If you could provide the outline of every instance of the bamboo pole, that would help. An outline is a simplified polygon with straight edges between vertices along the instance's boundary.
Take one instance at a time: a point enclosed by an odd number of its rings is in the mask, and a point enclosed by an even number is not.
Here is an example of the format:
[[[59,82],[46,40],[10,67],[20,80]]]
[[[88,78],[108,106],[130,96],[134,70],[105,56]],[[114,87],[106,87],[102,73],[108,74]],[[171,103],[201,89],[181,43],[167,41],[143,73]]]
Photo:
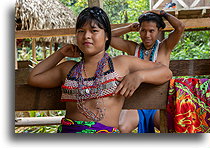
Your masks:
[[[42,47],[43,55],[44,60],[46,57],[46,42],[43,42],[43,49]]]
[[[35,39],[32,39],[32,55],[33,63],[32,64],[34,68],[35,64],[34,62],[38,61],[36,59],[36,43]]]
[[[49,125],[57,125],[61,123],[61,119],[65,116],[57,116],[55,117],[20,117],[22,118],[18,117],[16,118],[15,122],[15,126],[34,126]]]
[[[52,39],[50,42],[50,56],[52,53]]]

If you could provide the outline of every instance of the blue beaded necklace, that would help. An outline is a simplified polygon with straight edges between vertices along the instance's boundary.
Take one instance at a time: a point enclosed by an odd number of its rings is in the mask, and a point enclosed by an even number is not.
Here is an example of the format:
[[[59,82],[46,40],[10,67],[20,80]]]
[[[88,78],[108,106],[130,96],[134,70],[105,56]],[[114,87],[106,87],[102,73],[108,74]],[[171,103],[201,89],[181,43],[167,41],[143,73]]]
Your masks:
[[[158,40],[156,40],[155,44],[153,46],[150,50],[152,50],[150,56],[149,61],[153,61],[152,60],[154,56],[154,54],[156,50],[156,48],[158,44]],[[143,43],[141,43],[140,55],[140,59],[144,59],[144,53],[146,49]]]

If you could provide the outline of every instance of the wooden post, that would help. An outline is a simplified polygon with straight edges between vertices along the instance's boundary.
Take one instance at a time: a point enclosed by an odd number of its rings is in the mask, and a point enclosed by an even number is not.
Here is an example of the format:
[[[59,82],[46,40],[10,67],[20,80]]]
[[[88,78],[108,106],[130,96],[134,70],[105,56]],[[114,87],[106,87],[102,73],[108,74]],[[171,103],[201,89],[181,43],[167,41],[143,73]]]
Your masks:
[[[52,53],[52,39],[50,42],[50,56]]]
[[[44,60],[46,57],[46,42],[43,42],[43,49],[42,47],[43,55]]]
[[[34,37],[32,40],[32,54],[33,64],[32,62],[33,68],[35,66],[34,62],[36,62],[36,42]]]
[[[88,6],[90,7],[97,6],[103,9],[103,0],[88,0]]]
[[[167,118],[167,114],[166,109],[160,109],[160,132],[163,133],[168,133],[168,129]]]
[[[54,51],[57,51],[58,49],[58,43],[55,43],[54,47]]]

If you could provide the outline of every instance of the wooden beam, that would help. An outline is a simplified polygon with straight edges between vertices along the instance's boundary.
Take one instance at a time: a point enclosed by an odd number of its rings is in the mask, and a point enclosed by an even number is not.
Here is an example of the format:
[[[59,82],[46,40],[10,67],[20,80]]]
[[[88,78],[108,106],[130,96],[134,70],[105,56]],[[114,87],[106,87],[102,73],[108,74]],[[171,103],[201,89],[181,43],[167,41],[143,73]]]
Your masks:
[[[28,30],[16,31],[15,33],[15,37],[16,39],[31,38],[49,37],[67,36],[74,36],[75,34],[75,28],[63,28],[59,29],[55,29],[41,30]]]
[[[158,2],[156,2],[154,6],[153,5],[152,9],[157,9],[157,7],[165,0],[158,0]]]
[[[19,61],[17,62],[18,64],[18,69],[29,68],[31,67],[29,66],[33,64],[32,63],[31,61]]]
[[[182,21],[185,25],[185,29],[200,28],[210,28],[210,24],[209,21],[210,23],[210,18],[197,18],[196,20],[194,19],[180,19],[180,21]],[[166,29],[165,27],[164,31],[172,30],[174,28],[168,23],[170,22],[165,21],[166,25]]]
[[[16,31],[15,33],[15,37],[16,39],[31,38],[48,37],[65,36],[74,36],[75,34],[75,28],[66,28],[64,29],[60,29],[42,30],[36,30],[20,31]],[[210,18],[197,18],[196,20],[194,19],[179,19],[185,24],[185,28],[187,29],[194,28],[210,28]],[[112,29],[125,26],[131,24],[129,23],[125,23],[123,24],[111,24],[111,27]],[[167,22],[169,21],[165,21],[166,25],[166,27],[164,30],[164,31],[168,31],[173,30],[173,27]]]
[[[191,6],[191,8],[196,6],[200,1],[201,0],[193,0],[195,1],[191,4],[190,8]]]
[[[176,1],[180,3],[180,5],[181,5],[185,8],[189,8],[188,5],[187,6],[185,2],[182,1],[184,0],[178,0]]]
[[[197,59],[195,60],[171,60],[169,66],[172,71],[174,76],[196,75],[209,75],[210,73],[210,59]],[[27,80],[29,73],[32,69],[30,68],[21,68],[17,70],[15,70],[15,84],[20,85],[27,85]],[[23,65],[29,65],[27,64],[31,62],[27,62],[26,64]],[[192,72],[192,67],[193,69],[194,72]],[[23,67],[22,65],[21,67]]]
[[[173,72],[173,76],[187,76],[204,75],[210,75],[210,59],[199,59],[195,60],[174,60],[170,61],[170,65],[169,67],[172,71]]]

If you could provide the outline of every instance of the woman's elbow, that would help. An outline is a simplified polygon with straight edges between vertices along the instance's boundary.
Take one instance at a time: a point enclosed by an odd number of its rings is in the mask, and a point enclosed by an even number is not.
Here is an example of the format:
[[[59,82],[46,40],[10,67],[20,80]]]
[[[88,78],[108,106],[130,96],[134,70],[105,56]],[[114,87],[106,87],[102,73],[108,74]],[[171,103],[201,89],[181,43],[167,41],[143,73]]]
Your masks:
[[[172,78],[173,75],[171,69],[170,71],[169,67],[163,64],[161,65],[162,69],[162,74],[161,79],[162,77],[162,83],[164,83]]]

